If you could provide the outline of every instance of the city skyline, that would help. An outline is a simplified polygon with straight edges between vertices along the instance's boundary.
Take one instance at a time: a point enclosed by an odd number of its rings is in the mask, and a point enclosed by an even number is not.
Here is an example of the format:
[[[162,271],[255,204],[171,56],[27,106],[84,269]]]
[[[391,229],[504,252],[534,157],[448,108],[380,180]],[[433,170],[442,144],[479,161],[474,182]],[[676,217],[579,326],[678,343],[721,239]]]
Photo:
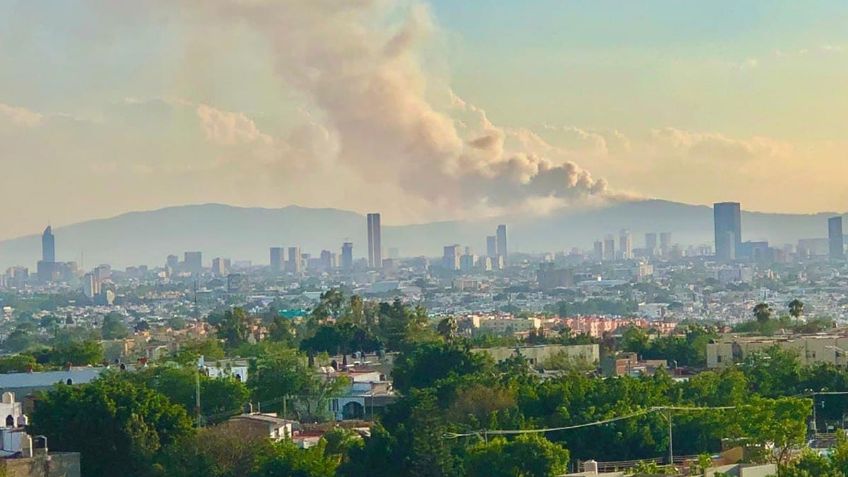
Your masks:
[[[845,211],[848,201],[838,180],[845,172],[840,124],[846,123],[844,103],[822,92],[839,90],[848,60],[848,37],[836,19],[848,6],[832,1],[805,2],[804,9],[784,2],[765,10],[759,1],[732,8],[737,21],[710,28],[731,4],[721,1],[695,7],[657,1],[607,11],[602,2],[589,8],[545,0],[521,9],[511,4],[488,8],[477,2],[415,1],[355,4],[355,15],[322,11],[316,2],[241,3],[242,23],[208,3],[131,5],[98,10],[94,2],[76,0],[51,8],[36,2],[4,4],[0,17],[17,19],[0,35],[0,48],[11,73],[0,75],[0,129],[11,196],[25,197],[34,171],[51,185],[23,211],[13,207],[0,211],[0,239],[33,233],[49,220],[57,225],[172,205],[213,202],[270,207],[292,204],[368,211],[381,206],[385,223],[396,224],[586,207],[634,197],[652,197],[703,205],[733,198],[753,210],[790,212]],[[331,33],[357,47],[342,51],[320,45],[305,53],[357,65],[367,81],[397,81],[386,85],[404,93],[390,101],[365,95],[367,88],[324,63],[304,61],[279,45],[294,43],[328,45],[327,33],[309,19],[319,17],[334,25]],[[299,22],[304,28],[276,32],[256,18],[265,17]],[[32,62],[60,43],[71,53],[61,62]],[[322,89],[308,79],[313,68],[340,78]],[[94,63],[103,38],[109,38],[115,61]],[[504,25],[516,20],[509,42],[480,25]],[[354,112],[369,109],[392,111],[393,115],[358,117]],[[785,189],[814,187],[818,194],[784,194]],[[756,191],[747,186],[755,176],[772,186]],[[381,26],[371,35],[356,36],[363,24]],[[639,28],[627,22],[635,14],[650,21]],[[543,45],[533,40],[541,32],[557,40]],[[375,184],[369,172],[378,169],[387,177]],[[132,25],[134,35],[127,35],[117,25]]]

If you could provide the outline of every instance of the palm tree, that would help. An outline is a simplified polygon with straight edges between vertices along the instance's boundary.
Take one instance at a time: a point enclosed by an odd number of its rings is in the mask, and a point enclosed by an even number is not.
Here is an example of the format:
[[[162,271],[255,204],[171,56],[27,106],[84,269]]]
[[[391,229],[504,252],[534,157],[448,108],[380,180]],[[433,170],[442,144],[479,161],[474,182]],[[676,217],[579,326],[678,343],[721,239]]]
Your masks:
[[[753,313],[757,319],[758,323],[763,324],[769,321],[772,314],[772,310],[770,306],[766,303],[758,303],[753,309]]]
[[[799,299],[795,299],[788,303],[789,314],[797,321],[803,313],[804,309],[804,304]]]

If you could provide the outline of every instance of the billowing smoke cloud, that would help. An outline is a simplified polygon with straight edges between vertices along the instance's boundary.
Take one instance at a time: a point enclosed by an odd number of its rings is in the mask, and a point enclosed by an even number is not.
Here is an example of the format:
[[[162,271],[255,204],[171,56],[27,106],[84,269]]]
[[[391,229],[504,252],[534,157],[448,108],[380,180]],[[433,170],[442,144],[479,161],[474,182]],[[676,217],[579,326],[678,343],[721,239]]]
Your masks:
[[[544,156],[544,151],[513,147],[511,143],[522,144],[521,131],[508,131],[489,122],[484,112],[447,91],[435,91],[416,55],[434,28],[429,12],[423,4],[382,0],[267,0],[231,0],[215,2],[197,0],[192,8],[214,14],[219,21],[244,22],[270,41],[280,77],[306,97],[323,116],[324,125],[338,143],[338,159],[373,181],[394,181],[407,191],[433,203],[450,207],[483,205],[505,208],[540,198],[554,198],[566,202],[591,196],[605,196],[607,187],[605,180],[595,178],[575,164]],[[244,122],[244,118],[225,118],[204,116],[213,126],[209,134],[219,138],[217,123],[226,120]],[[451,97],[448,105],[439,111],[431,97]],[[240,136],[223,136],[224,142],[245,139]],[[247,130],[245,138],[255,132]]]

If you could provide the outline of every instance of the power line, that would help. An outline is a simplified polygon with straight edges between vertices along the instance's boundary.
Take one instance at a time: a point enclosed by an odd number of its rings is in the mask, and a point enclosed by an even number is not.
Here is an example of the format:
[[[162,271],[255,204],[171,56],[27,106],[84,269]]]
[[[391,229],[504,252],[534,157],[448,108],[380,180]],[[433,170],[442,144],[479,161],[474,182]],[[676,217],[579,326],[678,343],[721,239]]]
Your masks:
[[[449,439],[454,439],[462,437],[489,435],[511,435],[535,433],[543,433],[597,426],[663,411],[677,411],[688,412],[735,409],[735,406],[696,407],[676,406],[655,406],[640,411],[625,415],[597,421],[575,425],[567,426],[536,429],[496,430],[480,430],[475,432],[463,433],[446,433],[443,437]]]

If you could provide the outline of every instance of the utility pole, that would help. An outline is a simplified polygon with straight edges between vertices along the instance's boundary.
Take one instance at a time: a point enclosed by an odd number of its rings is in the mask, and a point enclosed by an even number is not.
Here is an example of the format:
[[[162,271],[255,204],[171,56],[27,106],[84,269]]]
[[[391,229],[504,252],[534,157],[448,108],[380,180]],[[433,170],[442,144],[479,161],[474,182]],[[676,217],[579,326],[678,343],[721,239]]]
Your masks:
[[[201,407],[200,386],[200,377],[201,367],[199,362],[196,369],[196,424],[198,428],[202,427]]]
[[[669,437],[668,451],[669,465],[674,465],[673,454],[673,441],[672,418],[672,410],[668,409],[663,415],[665,416],[668,422],[668,439]]]

